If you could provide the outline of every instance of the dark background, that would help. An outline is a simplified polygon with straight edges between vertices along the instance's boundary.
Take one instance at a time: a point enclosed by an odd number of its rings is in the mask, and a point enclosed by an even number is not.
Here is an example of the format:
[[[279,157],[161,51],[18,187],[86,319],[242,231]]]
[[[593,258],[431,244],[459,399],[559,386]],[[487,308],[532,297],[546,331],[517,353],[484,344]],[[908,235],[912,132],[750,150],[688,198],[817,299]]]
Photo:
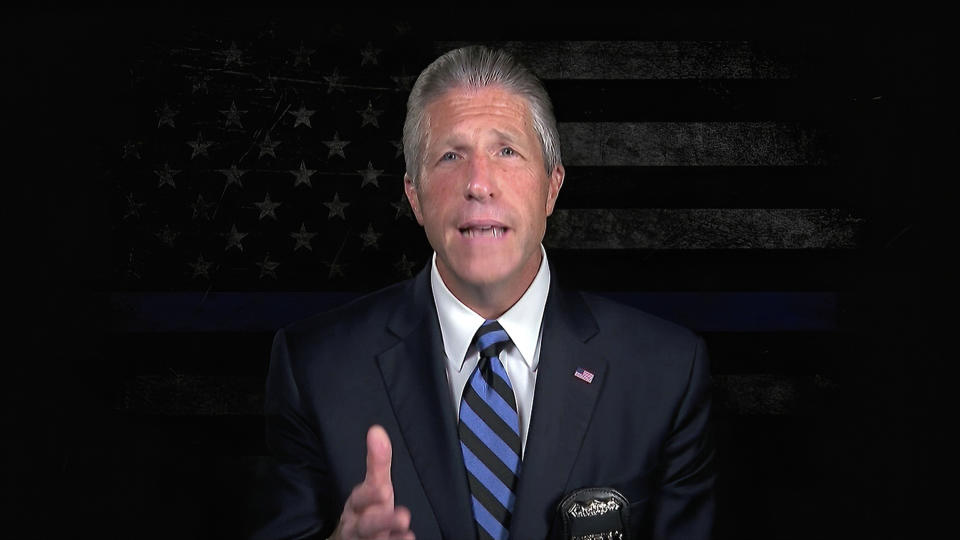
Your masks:
[[[564,143],[567,180],[545,243],[564,279],[691,326],[706,337],[713,360],[719,443],[718,538],[912,538],[932,534],[949,507],[941,492],[948,483],[945,341],[950,340],[946,256],[952,245],[946,162],[957,130],[945,117],[944,82],[953,65],[937,59],[943,50],[938,14],[842,10],[729,10],[567,11],[536,18],[509,5],[418,14],[375,9],[294,11],[223,8],[198,14],[174,9],[93,13],[61,10],[9,12],[3,20],[6,210],[9,336],[3,381],[2,524],[22,537],[239,538],[251,512],[243,506],[263,446],[260,407],[272,330],[292,320],[400,279],[426,263],[429,247],[398,201],[403,164],[389,141],[399,139],[408,82],[451,41],[502,42],[540,72],[554,101]],[[254,207],[267,193],[283,204],[272,219]],[[325,145],[334,132],[349,143],[342,158]],[[301,227],[315,234],[308,250],[289,237]],[[302,106],[314,111],[309,128],[288,113]],[[232,224],[245,234],[242,251],[226,241]],[[213,145],[196,156],[189,144],[198,132]],[[310,186],[294,184],[300,162],[313,172]],[[341,219],[327,205],[334,196],[350,203]],[[234,163],[247,172],[235,186],[224,172]],[[261,145],[266,134],[282,142],[271,156]],[[238,126],[225,113],[232,101],[242,113]],[[368,106],[380,112],[373,124],[360,113]],[[179,172],[164,186],[163,164]],[[357,171],[382,170],[372,184]]]

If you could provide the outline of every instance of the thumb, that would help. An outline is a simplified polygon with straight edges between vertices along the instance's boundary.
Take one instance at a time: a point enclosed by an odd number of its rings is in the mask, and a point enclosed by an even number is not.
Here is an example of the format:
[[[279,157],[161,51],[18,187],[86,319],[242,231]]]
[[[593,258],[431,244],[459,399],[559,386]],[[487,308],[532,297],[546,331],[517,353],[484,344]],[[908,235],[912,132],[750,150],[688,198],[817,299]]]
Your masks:
[[[392,456],[392,447],[389,437],[384,428],[378,425],[374,425],[368,430],[366,442],[367,449],[366,464],[366,473],[365,482],[377,485],[384,484],[391,485],[391,476],[390,471]]]

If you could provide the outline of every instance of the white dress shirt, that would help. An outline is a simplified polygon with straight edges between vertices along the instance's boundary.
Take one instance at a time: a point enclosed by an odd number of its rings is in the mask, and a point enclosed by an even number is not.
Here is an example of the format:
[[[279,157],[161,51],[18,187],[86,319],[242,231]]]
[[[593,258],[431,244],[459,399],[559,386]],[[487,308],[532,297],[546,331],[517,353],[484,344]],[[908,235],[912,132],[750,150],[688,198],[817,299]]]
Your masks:
[[[530,286],[516,303],[497,320],[512,339],[499,356],[510,378],[518,408],[522,449],[525,449],[534,395],[542,333],[542,320],[550,282],[550,274],[545,251],[541,245],[542,260],[538,272]],[[446,359],[446,372],[454,410],[459,418],[459,407],[463,391],[479,360],[479,353],[472,341],[485,319],[465,305],[450,292],[439,274],[434,253],[431,271],[432,292],[438,315]]]

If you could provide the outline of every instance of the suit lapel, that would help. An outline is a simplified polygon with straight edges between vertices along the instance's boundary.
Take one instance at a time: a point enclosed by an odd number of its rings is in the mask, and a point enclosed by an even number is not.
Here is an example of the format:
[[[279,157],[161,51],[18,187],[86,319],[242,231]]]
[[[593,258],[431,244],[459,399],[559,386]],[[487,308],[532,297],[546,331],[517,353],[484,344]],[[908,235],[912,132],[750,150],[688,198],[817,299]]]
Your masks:
[[[587,342],[598,330],[595,320],[579,294],[560,290],[554,277],[544,314],[540,359],[527,445],[523,461],[510,537],[518,539],[545,538],[554,517],[555,507],[563,490],[590,422],[595,402],[604,383],[606,360],[592,351]],[[578,367],[594,374],[592,382],[588,383],[573,376]]]
[[[410,290],[390,320],[388,327],[400,340],[395,346],[378,355],[378,362],[404,441],[443,536],[447,538],[466,539],[475,537],[464,467],[443,362],[443,345],[429,282],[429,264],[411,284]]]

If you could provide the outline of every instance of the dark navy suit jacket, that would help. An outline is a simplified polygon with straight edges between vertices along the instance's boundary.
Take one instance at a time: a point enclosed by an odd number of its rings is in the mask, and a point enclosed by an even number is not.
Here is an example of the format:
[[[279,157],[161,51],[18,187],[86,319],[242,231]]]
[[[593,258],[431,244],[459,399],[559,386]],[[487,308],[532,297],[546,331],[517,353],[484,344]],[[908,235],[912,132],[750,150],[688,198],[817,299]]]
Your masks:
[[[365,434],[373,423],[384,426],[393,444],[392,478],[396,504],[409,507],[417,539],[469,540],[475,538],[467,481],[444,366],[444,351],[427,267],[414,278],[362,298],[336,310],[290,325],[275,335],[266,389],[266,438],[275,459],[263,473],[271,482],[257,493],[258,509],[267,514],[252,537],[259,539],[324,538],[335,528],[345,500],[365,475]],[[618,489],[629,501],[634,538],[710,538],[713,524],[714,449],[710,431],[709,365],[703,341],[687,329],[602,298],[558,288],[554,274],[545,308],[541,349],[532,414],[511,527],[512,540],[535,540],[557,537],[556,506],[564,494],[581,487],[604,486]],[[591,384],[573,376],[579,367],[595,374]]]

